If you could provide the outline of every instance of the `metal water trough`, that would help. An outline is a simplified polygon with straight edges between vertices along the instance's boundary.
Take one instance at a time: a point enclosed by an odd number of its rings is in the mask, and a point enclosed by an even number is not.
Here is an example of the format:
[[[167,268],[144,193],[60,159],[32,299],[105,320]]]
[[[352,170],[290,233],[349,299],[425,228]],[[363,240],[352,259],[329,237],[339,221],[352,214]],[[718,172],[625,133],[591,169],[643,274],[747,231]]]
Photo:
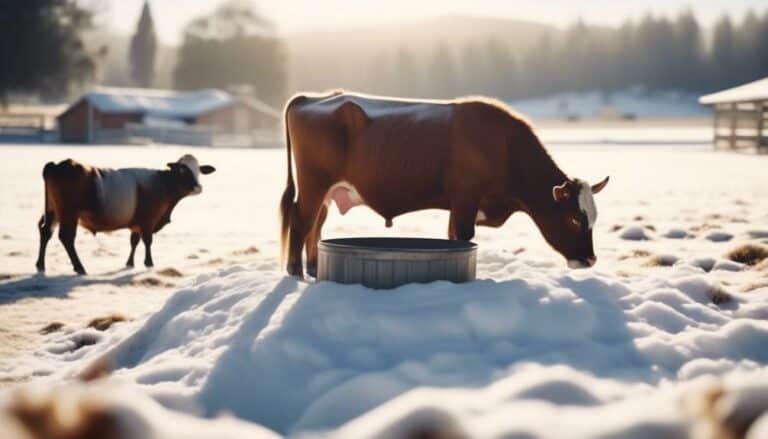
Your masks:
[[[476,273],[476,255],[477,245],[471,242],[437,239],[415,238],[376,238],[346,238],[322,240],[318,245],[318,280],[327,280],[347,284],[361,284],[369,288],[388,289],[410,283],[423,283],[441,280],[446,280],[458,283],[474,280]]]

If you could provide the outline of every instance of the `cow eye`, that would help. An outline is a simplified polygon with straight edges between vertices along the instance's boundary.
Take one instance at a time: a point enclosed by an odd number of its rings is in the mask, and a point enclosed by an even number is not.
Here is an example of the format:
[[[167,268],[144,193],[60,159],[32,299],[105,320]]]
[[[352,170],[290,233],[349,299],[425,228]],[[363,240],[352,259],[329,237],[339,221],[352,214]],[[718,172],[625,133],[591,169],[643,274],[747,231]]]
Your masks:
[[[580,222],[577,218],[571,217],[570,221],[572,225],[573,225],[578,228],[581,228],[581,220]]]

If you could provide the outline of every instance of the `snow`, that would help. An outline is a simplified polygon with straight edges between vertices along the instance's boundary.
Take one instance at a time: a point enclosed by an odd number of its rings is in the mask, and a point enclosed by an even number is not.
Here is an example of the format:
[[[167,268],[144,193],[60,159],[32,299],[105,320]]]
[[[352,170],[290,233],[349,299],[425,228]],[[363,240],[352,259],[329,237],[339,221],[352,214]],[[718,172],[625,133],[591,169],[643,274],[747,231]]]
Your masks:
[[[530,220],[516,215],[501,229],[478,228],[478,281],[460,285],[443,282],[384,291],[285,277],[278,261],[276,206],[284,184],[284,151],[194,149],[195,157],[218,168],[206,180],[203,194],[181,201],[170,224],[154,238],[157,269],[118,270],[128,252],[128,234],[78,235],[77,246],[90,277],[74,278],[59,242],[51,241],[48,278],[30,274],[36,254],[35,218],[42,206],[40,171],[44,162],[70,156],[107,166],[162,166],[191,150],[187,148],[0,147],[0,200],[3,274],[11,277],[0,284],[0,383],[21,382],[17,387],[68,400],[95,398],[130,428],[130,437],[235,437],[324,436],[336,438],[391,437],[434,431],[472,436],[575,437],[688,437],[691,432],[719,428],[748,429],[753,438],[765,429],[768,387],[768,288],[749,290],[749,286],[766,280],[766,272],[727,260],[723,255],[740,244],[761,239],[768,210],[762,157],[713,152],[701,147],[553,146],[550,152],[568,173],[595,182],[609,174],[612,182],[594,198],[600,212],[595,228],[596,267],[572,272],[558,254],[548,248]],[[427,211],[396,218],[391,229],[368,210],[360,207],[342,217],[332,208],[324,236],[442,236],[448,218],[444,212]],[[85,385],[72,380],[101,358],[113,368],[110,378]],[[88,320],[109,312],[124,312],[130,319],[103,332],[87,327]],[[36,331],[54,320],[66,324],[62,330],[43,336]],[[0,391],[0,413],[17,398],[17,392]],[[713,231],[733,236],[729,243],[707,239]],[[629,231],[654,239],[628,240],[622,236]]]
[[[721,103],[755,101],[768,99],[768,77],[748,83],[742,85],[703,96],[699,100],[700,103],[710,105]]]
[[[171,118],[178,119],[193,117],[233,103],[235,99],[227,92],[215,89],[205,89],[190,91],[181,91],[108,87],[96,87],[83,97],[100,111],[107,113],[140,113],[148,115],[153,121]]]

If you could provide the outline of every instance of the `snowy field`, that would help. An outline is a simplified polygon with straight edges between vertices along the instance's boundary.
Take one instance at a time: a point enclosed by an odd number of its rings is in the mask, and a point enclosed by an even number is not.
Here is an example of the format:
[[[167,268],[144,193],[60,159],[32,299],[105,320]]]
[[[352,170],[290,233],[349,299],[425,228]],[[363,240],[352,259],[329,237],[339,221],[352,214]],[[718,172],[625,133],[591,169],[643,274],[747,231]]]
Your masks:
[[[232,437],[326,436],[341,438],[385,437],[714,437],[726,431],[768,438],[768,405],[768,262],[759,263],[768,240],[768,177],[765,157],[715,152],[704,146],[552,145],[550,151],[567,174],[597,181],[610,174],[612,182],[596,198],[599,212],[595,241],[598,263],[592,270],[569,271],[561,257],[546,246],[530,219],[517,214],[501,229],[478,228],[478,281],[461,285],[443,282],[407,286],[386,292],[285,277],[277,261],[277,201],[284,187],[285,152],[281,150],[220,150],[179,148],[0,146],[0,384],[0,408],[14,408],[26,399],[51,400],[77,412],[96,406],[114,417],[126,437]],[[183,200],[153,246],[156,269],[122,269],[128,252],[128,232],[90,236],[81,229],[76,244],[89,276],[74,277],[64,251],[54,237],[49,247],[48,276],[32,274],[37,250],[36,222],[43,204],[41,169],[45,162],[69,157],[104,166],[161,166],[189,151],[218,170],[203,179],[203,194]],[[444,237],[448,213],[427,211],[396,218],[391,229],[364,207],[341,216],[333,209],[324,236],[398,235]],[[111,377],[84,385],[75,379],[93,364],[110,365]],[[117,312],[128,319],[104,331],[86,327],[90,320]],[[746,244],[755,245],[750,254],[728,258],[729,252]],[[63,327],[43,336],[39,330],[56,321]]]

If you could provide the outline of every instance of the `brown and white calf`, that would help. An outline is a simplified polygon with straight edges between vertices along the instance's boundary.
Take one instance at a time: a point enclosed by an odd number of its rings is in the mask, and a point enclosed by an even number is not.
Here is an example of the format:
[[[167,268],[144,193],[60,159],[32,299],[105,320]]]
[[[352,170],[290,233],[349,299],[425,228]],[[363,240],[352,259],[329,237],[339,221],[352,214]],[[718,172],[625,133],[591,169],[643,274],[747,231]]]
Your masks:
[[[55,225],[59,223],[59,237],[77,273],[85,274],[85,270],[77,254],[74,244],[78,224],[93,233],[127,228],[131,230],[130,241],[131,249],[126,266],[134,266],[134,254],[140,238],[145,246],[145,267],[153,266],[151,247],[153,234],[169,223],[172,211],[180,200],[189,195],[199,194],[202,190],[199,180],[200,174],[209,174],[215,171],[214,166],[200,165],[194,156],[186,154],[176,162],[168,163],[166,170],[139,168],[114,169],[93,167],[69,159],[56,163],[48,162],[42,171],[45,184],[45,211],[38,223],[40,238],[39,254],[36,266],[39,272],[45,272],[45,253]]]
[[[301,251],[306,246],[309,274],[314,274],[317,261],[317,245],[330,200],[334,201],[342,214],[356,205],[366,205],[379,214],[391,225],[392,218],[408,212],[433,208],[450,210],[448,234],[451,239],[469,240],[474,237],[476,225],[499,227],[516,211],[530,215],[549,244],[565,257],[571,268],[591,267],[596,261],[592,236],[597,213],[593,196],[604,188],[608,179],[594,186],[567,176],[554,162],[529,124],[500,102],[485,98],[467,98],[443,101],[398,99],[339,92],[324,95],[299,95],[290,100],[285,112],[288,165],[288,182],[281,201],[283,247],[287,244],[287,271],[295,276],[303,273]],[[296,163],[298,198],[292,175],[292,157]]]

